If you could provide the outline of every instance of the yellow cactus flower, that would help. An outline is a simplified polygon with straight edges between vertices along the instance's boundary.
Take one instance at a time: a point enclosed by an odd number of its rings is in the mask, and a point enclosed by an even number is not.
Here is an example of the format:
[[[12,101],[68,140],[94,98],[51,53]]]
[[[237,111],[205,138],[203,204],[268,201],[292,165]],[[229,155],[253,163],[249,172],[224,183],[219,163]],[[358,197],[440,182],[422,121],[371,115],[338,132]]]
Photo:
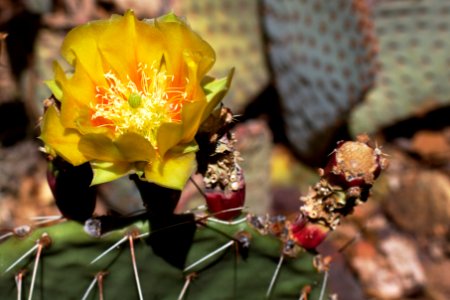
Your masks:
[[[203,40],[182,20],[171,13],[154,20],[137,20],[132,11],[128,11],[124,16],[113,15],[110,19],[93,21],[70,30],[63,43],[61,53],[73,69],[66,73],[57,62],[54,67],[55,77],[47,83],[57,101],[45,110],[41,125],[41,138],[48,153],[60,156],[75,166],[89,161],[94,172],[93,184],[108,182],[133,172],[139,173],[141,179],[174,189],[182,189],[195,167],[195,152],[199,149],[194,139],[199,127],[221,100],[230,85],[232,71],[227,78],[216,80],[205,77],[215,60],[215,53],[208,43]]]

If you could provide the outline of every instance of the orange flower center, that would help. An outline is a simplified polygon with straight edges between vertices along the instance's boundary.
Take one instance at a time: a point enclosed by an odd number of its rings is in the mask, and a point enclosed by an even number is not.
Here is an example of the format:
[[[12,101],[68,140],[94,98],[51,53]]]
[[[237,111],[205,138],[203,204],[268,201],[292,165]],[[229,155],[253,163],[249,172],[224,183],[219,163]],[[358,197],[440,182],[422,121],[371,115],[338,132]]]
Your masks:
[[[139,64],[137,70],[137,82],[133,82],[127,74],[127,80],[123,83],[111,70],[104,75],[108,86],[96,86],[96,102],[91,105],[92,114],[91,119],[94,126],[104,126],[112,128],[116,137],[127,132],[133,132],[142,135],[156,147],[156,138],[157,130],[162,123],[169,122],[181,122],[181,110],[184,103],[189,100],[186,88],[187,78],[184,86],[175,86],[175,76],[166,74],[166,71],[153,66],[149,68],[147,65]]]

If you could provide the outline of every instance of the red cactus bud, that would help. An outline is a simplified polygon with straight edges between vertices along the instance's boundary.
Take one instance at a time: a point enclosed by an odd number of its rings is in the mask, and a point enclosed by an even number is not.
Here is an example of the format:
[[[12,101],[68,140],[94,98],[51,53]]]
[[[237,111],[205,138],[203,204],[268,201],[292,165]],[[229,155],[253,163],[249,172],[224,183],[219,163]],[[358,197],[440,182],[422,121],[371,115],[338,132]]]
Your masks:
[[[214,214],[214,218],[215,217],[222,220],[230,220],[238,216],[242,211],[242,207],[245,201],[245,183],[240,188],[234,191],[232,190],[228,190],[224,191],[216,189],[211,190],[207,189],[205,192],[206,196],[206,202],[210,213]]]
[[[316,223],[311,223],[304,219],[298,219],[297,221],[291,224],[290,228],[292,239],[300,246],[308,250],[314,249],[321,244],[324,239],[326,238],[327,234],[330,230],[329,228],[323,225]]]
[[[385,160],[382,156],[381,152],[378,148],[374,149],[367,144],[368,139],[362,136],[356,141],[340,141],[332,154],[327,166],[325,167],[323,176],[333,185],[337,185],[345,189],[353,187],[367,188],[373,185],[375,179],[379,176],[380,172],[385,166]]]

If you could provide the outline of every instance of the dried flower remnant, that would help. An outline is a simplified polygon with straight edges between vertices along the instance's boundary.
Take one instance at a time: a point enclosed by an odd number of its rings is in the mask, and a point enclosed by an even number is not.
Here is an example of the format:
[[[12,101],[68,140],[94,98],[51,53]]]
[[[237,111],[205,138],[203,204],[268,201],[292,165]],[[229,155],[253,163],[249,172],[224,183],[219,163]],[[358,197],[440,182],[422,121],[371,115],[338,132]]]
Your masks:
[[[245,200],[245,183],[243,171],[238,162],[240,159],[239,153],[235,149],[235,141],[234,137],[231,133],[227,133],[218,140],[216,144],[215,153],[210,159],[207,169],[204,175],[206,201],[209,212],[213,214],[216,218],[227,220],[233,219],[241,213]]]
[[[330,230],[334,230],[339,224],[342,217],[352,212],[355,206],[366,201],[370,193],[370,189],[382,170],[387,167],[387,161],[382,152],[379,148],[370,146],[368,137],[364,135],[358,137],[358,141],[340,141],[331,155],[328,163],[325,168],[320,170],[321,178],[319,182],[312,187],[307,195],[301,198],[302,203],[298,218],[290,226],[290,234],[292,239],[305,249],[315,249],[325,238]]]
[[[338,185],[347,190],[356,187],[363,188],[367,188],[371,187],[381,171],[387,167],[387,161],[379,148],[373,148],[368,145],[368,138],[364,135],[359,136],[357,141],[349,142],[340,141],[333,152],[327,165],[324,170],[324,175],[331,184]]]
[[[203,180],[205,187],[204,195],[208,209],[212,216],[226,221],[233,219],[241,214],[245,200],[246,185],[245,184],[244,173],[238,162],[241,160],[240,154],[236,149],[236,139],[231,129],[234,124],[234,117],[230,109],[224,106],[218,106],[203,123],[195,137],[200,147],[200,151],[197,154],[198,167],[197,172],[203,176]]]

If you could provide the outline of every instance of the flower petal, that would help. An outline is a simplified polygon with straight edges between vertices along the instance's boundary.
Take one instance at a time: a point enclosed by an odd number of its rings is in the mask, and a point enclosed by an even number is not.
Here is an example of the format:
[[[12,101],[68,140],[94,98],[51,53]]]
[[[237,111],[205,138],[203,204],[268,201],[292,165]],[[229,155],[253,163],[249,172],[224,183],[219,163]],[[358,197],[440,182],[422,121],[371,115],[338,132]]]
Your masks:
[[[160,30],[158,30],[155,26],[151,26],[146,22],[141,21],[137,21],[135,25],[136,29],[136,35],[138,40],[135,47],[136,55],[136,60],[140,63],[151,67],[154,63],[158,64],[165,52],[170,46],[169,42]]]
[[[66,36],[62,45],[61,52],[62,56],[66,59],[68,63],[75,67],[77,63],[89,67],[87,74],[92,81],[97,82],[101,82],[103,79],[103,75],[107,68],[104,64],[101,54],[98,50],[99,37],[103,34],[108,27],[109,20],[97,20],[77,27],[71,30]]]
[[[129,77],[132,81],[137,81],[137,75],[136,68],[138,64],[136,57],[136,46],[138,43],[136,31],[136,18],[133,12],[129,9],[123,17],[115,15],[114,17],[110,19],[105,29],[97,38],[98,43],[97,46],[106,64],[117,74],[118,78],[124,81]]]
[[[90,107],[95,100],[96,94],[96,84],[91,80],[87,74],[86,68],[80,63],[77,63],[76,72],[68,79],[59,65],[55,64],[55,80],[60,85],[63,92],[61,100],[61,121],[64,127],[71,128],[79,130],[81,134],[90,133],[103,133],[111,136],[111,129],[106,127],[96,127],[92,126]]]
[[[187,143],[193,140],[196,134],[201,123],[201,119],[203,114],[203,112],[206,106],[206,101],[193,101],[195,102],[190,102],[183,105],[182,114],[182,120],[184,129],[183,132],[183,136],[180,142],[183,143]]]
[[[63,91],[61,86],[59,82],[55,79],[51,80],[49,80],[45,81],[45,83],[57,100],[58,99],[60,102],[63,96]],[[55,74],[58,73],[62,73],[65,79],[65,76],[60,66],[55,62],[53,65],[53,67]],[[61,76],[61,75],[62,74],[58,75]]]
[[[125,158],[116,146],[111,139],[104,135],[100,134],[87,134],[82,136],[78,146],[80,150],[84,155],[90,159],[103,161],[110,162],[118,161],[123,162],[127,160]]]
[[[161,157],[163,157],[169,149],[180,143],[182,138],[184,129],[182,124],[170,123],[163,123],[158,130],[156,139],[157,137],[158,152]]]
[[[138,134],[129,132],[131,133],[126,133],[120,136],[114,143],[117,148],[124,158],[127,161],[131,162],[144,161],[148,162],[154,160],[156,156],[156,152],[149,141],[142,136]]]
[[[184,105],[182,111],[182,120],[184,128],[183,137],[180,143],[186,143],[193,140],[201,123],[208,117],[212,110],[220,101],[225,94],[219,89],[223,89],[229,83],[226,79],[231,79],[231,75],[217,84],[210,83],[209,88],[215,90],[210,92],[210,97],[205,96],[204,90],[202,89],[197,81],[197,76],[199,72],[198,66],[195,60],[195,55],[185,51],[184,56],[186,63],[188,67],[189,83],[187,90],[193,100],[193,101]],[[219,98],[219,92],[221,92],[221,96]]]
[[[61,123],[59,114],[55,106],[49,106],[43,117],[41,131],[40,139],[60,156],[70,163],[75,166],[80,165],[88,161],[88,158],[83,153],[78,150],[78,146],[81,136],[76,130],[68,129],[64,128]]]
[[[102,134],[87,134],[82,137],[79,144],[79,150],[91,159],[110,162],[118,161],[119,162],[134,162],[143,161],[148,162],[154,160],[156,156],[156,152],[148,141],[143,137],[135,133],[125,133],[115,141]]]
[[[198,70],[197,76],[200,78],[204,76],[208,70],[210,70],[215,61],[215,53],[211,46],[206,42],[197,34],[183,21],[171,13],[156,20],[155,23],[156,27],[166,36],[170,43],[167,49],[168,71],[173,74],[186,74],[186,68],[184,55],[185,51],[192,53],[196,53],[195,57],[197,58]]]
[[[64,91],[63,90],[63,85],[67,83],[67,78],[65,73],[61,66],[60,66],[58,62],[55,61],[53,64],[53,71],[55,75],[55,79],[50,81],[54,81],[54,85],[51,86],[47,84],[58,100],[62,101]],[[57,87],[55,90],[55,86]]]
[[[122,177],[128,174],[132,169],[132,164],[125,162],[118,163],[114,162],[115,163],[110,162],[92,161],[91,165],[93,172],[93,179],[90,185],[95,185],[113,181]]]
[[[204,91],[205,91],[208,104],[206,108],[203,113],[202,122],[207,119],[210,114],[213,110],[221,101],[228,91],[230,87],[232,78],[234,73],[234,69],[231,69],[227,77],[216,80],[211,81],[207,83],[203,86]]]
[[[145,176],[146,180],[168,188],[182,190],[184,187],[187,181],[196,168],[195,152],[189,152],[184,154],[173,151],[170,151],[165,155],[163,160],[155,160],[152,164],[148,164],[145,169]]]

